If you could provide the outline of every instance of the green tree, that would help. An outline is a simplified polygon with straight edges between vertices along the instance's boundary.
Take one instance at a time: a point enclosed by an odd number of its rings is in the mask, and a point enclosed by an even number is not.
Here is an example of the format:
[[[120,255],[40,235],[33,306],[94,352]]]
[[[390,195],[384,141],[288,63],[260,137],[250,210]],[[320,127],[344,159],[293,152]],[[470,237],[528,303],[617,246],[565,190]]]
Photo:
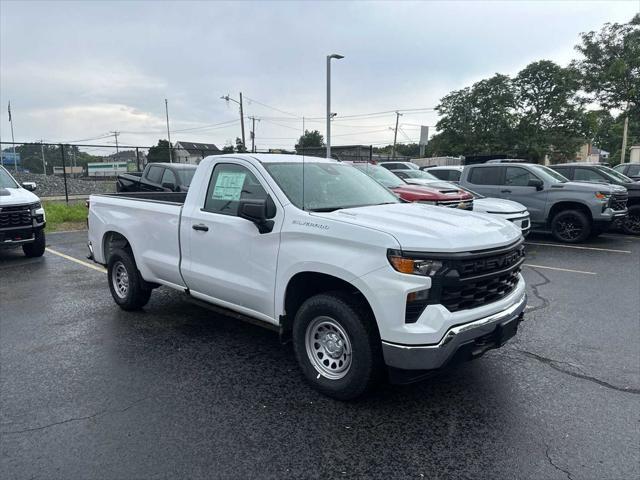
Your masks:
[[[246,147],[243,143],[241,138],[236,138],[236,152],[239,153],[246,153],[247,151]]]
[[[512,146],[515,154],[539,162],[547,154],[556,159],[573,159],[578,148],[586,139],[588,128],[582,102],[578,95],[579,84],[577,72],[570,68],[563,68],[547,59],[530,64],[517,74],[513,82],[517,108],[518,124],[515,134],[516,143]]]
[[[170,162],[170,154],[169,150],[173,146],[166,140],[159,139],[157,145],[150,147],[147,156],[147,163],[164,162]]]
[[[305,130],[304,134],[300,137],[295,147],[296,149],[307,148],[321,147],[325,146],[323,137],[318,130],[308,131],[310,130]]]
[[[232,153],[234,152],[234,148],[233,145],[225,145],[222,150],[223,153]]]
[[[590,93],[601,106],[607,109],[618,109],[623,111],[625,120],[632,115],[638,115],[640,106],[640,14],[636,14],[630,22],[624,24],[614,23],[606,23],[599,32],[592,31],[581,34],[581,43],[574,48],[583,56],[571,64],[581,73],[582,87],[586,92]],[[626,143],[624,138],[621,143]]]

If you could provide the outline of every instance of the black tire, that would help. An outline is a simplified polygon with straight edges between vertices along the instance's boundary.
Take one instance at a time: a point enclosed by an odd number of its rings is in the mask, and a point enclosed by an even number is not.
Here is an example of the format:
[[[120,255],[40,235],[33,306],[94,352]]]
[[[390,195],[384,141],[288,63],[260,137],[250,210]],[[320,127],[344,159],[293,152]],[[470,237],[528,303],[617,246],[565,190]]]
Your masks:
[[[113,299],[125,311],[138,310],[148,303],[152,291],[147,287],[138,270],[132,253],[128,250],[117,249],[110,255],[107,267],[108,279],[109,286]]]
[[[22,247],[25,256],[32,258],[41,256],[45,253],[46,241],[45,234],[44,230],[40,230],[35,233],[35,239],[33,242],[25,244]]]
[[[592,222],[584,213],[579,210],[563,210],[556,214],[551,221],[551,230],[554,238],[560,242],[567,243],[579,243],[584,241],[590,236],[592,228]]]
[[[298,310],[294,320],[292,336],[295,354],[301,369],[307,381],[315,388],[327,396],[341,400],[355,399],[371,389],[378,381],[384,371],[380,339],[374,319],[364,301],[356,295],[338,291],[320,294],[307,299]],[[333,354],[341,354],[339,358],[329,356],[330,350],[325,347],[329,341],[325,336],[334,334],[341,338],[345,334],[348,341],[342,344],[344,349],[338,348]],[[337,378],[329,378],[334,374],[323,372],[314,362],[330,362],[324,368],[331,371],[331,365],[338,369],[343,368],[342,364],[338,365],[341,360],[349,363],[345,371],[335,374],[344,376]],[[320,340],[320,337],[311,335],[316,331],[316,326],[322,327],[326,324],[330,326],[319,333],[326,342],[322,344],[311,340],[309,346],[311,352],[307,353],[307,337]],[[344,345],[349,345],[350,355],[346,355],[347,347]],[[331,322],[338,326],[331,330]],[[313,360],[314,355],[318,360]]]
[[[628,216],[623,220],[622,224],[622,228],[625,233],[633,235],[640,235],[640,205],[634,205],[629,207]]]

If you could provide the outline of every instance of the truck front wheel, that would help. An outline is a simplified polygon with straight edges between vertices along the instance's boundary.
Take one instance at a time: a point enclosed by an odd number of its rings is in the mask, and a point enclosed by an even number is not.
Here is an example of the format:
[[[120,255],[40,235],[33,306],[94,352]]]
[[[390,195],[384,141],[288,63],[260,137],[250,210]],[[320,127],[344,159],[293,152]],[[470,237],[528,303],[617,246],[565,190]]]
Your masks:
[[[30,257],[39,257],[43,255],[45,251],[46,243],[45,235],[44,230],[40,230],[35,233],[35,239],[33,242],[25,244],[22,246],[25,256]]]
[[[556,214],[551,221],[551,230],[555,239],[564,243],[579,243],[584,241],[590,236],[592,224],[589,218],[582,212],[578,210],[564,210]]]
[[[629,208],[628,216],[623,220],[622,227],[625,233],[636,235],[640,235],[640,205],[634,205]]]
[[[151,289],[145,288],[144,282],[139,273],[132,254],[126,250],[118,249],[113,252],[109,258],[107,269],[109,286],[114,301],[124,310],[136,310],[141,308],[148,303],[151,293]]]
[[[328,396],[341,400],[350,400],[362,395],[376,383],[383,369],[380,339],[371,314],[363,301],[354,295],[344,292],[333,292],[316,295],[306,300],[299,309],[295,317],[292,334],[295,353],[301,369],[308,382],[315,388]]]

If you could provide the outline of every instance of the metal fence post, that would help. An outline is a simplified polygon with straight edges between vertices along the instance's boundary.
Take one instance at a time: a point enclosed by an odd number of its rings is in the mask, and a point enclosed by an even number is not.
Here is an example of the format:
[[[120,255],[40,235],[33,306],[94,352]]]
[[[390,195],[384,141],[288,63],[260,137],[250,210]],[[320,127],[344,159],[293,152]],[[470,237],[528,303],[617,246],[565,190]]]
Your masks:
[[[65,191],[65,200],[68,205],[69,202],[67,184],[66,167],[64,149],[64,145],[60,144],[61,155],[62,159],[63,175]]]
[[[372,163],[373,151],[373,147],[374,146],[370,145],[369,150],[369,162]]]
[[[140,171],[139,153],[139,148],[137,147],[135,148],[136,156],[136,161],[137,171],[140,172],[141,170]]]

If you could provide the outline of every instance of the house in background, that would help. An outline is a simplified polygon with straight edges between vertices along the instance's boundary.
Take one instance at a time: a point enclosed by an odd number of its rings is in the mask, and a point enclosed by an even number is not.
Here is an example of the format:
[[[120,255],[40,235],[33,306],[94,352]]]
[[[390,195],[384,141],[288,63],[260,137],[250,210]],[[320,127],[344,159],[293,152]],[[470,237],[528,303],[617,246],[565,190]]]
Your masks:
[[[609,152],[598,148],[594,146],[590,143],[586,143],[581,146],[576,155],[576,160],[579,161],[593,163],[604,163],[608,162],[609,158]]]
[[[217,146],[212,143],[202,143],[178,141],[174,144],[173,151],[173,162],[179,163],[198,164],[201,160],[207,156],[221,154],[221,150]]]

